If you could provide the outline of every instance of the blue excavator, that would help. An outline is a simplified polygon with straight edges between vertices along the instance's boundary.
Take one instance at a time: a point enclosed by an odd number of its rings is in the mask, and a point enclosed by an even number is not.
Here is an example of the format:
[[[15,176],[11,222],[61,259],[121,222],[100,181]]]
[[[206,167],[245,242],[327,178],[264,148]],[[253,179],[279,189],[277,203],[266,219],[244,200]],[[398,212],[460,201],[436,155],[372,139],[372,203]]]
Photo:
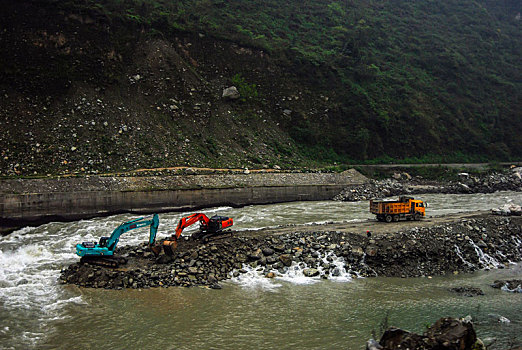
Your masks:
[[[101,237],[99,243],[93,242],[85,242],[76,245],[76,254],[81,257],[80,262],[109,267],[116,267],[127,262],[127,260],[123,257],[115,257],[114,253],[120,237],[125,232],[147,226],[150,226],[149,247],[156,253],[154,246],[159,223],[159,218],[157,214],[154,214],[151,219],[147,219],[144,217],[136,219],[123,223],[114,230],[110,237]]]

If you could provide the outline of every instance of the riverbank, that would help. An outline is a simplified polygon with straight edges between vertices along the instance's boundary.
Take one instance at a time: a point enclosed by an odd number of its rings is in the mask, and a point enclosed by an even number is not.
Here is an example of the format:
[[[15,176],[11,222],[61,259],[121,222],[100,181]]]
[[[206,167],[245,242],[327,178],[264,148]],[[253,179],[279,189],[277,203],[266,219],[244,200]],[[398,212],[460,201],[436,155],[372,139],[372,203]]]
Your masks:
[[[238,206],[306,200],[322,200],[333,199],[347,201],[356,201],[405,194],[434,193],[489,193],[503,190],[522,191],[522,168],[518,167],[504,173],[474,174],[462,173],[458,181],[430,181],[404,173],[394,173],[391,179],[377,181],[370,179],[353,169],[339,173],[315,171],[282,171],[278,169],[262,169],[258,170],[236,169],[173,168],[141,169],[131,173],[98,176],[21,179],[0,179],[0,234],[6,234],[24,226],[36,226],[53,221],[72,221],[122,213],[146,214],[198,209],[215,206]]]
[[[162,255],[155,257],[145,246],[133,247],[124,247],[117,253],[128,258],[128,264],[122,269],[110,269],[76,262],[63,270],[59,281],[84,287],[116,289],[199,285],[219,288],[219,282],[246,273],[256,273],[270,278],[296,272],[308,278],[319,278],[387,276],[406,277],[431,276],[475,271],[479,269],[502,268],[508,263],[522,261],[522,217],[499,217],[484,213],[473,213],[434,218],[419,225],[413,222],[405,222],[398,226],[374,221],[348,224],[344,231],[336,229],[342,224],[301,226],[267,230],[238,232],[233,236],[206,243],[189,240],[180,242],[173,258]]]
[[[517,167],[504,172],[485,173],[481,174],[459,173],[458,179],[449,181],[433,180],[428,180],[417,177],[413,177],[407,173],[403,172],[395,172],[392,177],[384,180],[371,180],[364,184],[348,187],[335,196],[333,200],[350,201],[356,201],[410,194],[440,193],[451,194],[491,193],[499,191],[522,191],[522,167]]]
[[[0,232],[7,233],[17,228],[29,225],[39,225],[52,221],[70,221],[128,212],[142,214],[185,210],[216,206],[238,206],[302,200],[325,200],[331,198],[347,186],[361,185],[369,180],[353,169],[340,173],[294,172],[268,171],[264,172],[236,171],[204,174],[185,169],[183,173],[174,172],[170,175],[154,175],[143,173],[138,176],[98,176],[31,179],[10,179],[0,180]]]

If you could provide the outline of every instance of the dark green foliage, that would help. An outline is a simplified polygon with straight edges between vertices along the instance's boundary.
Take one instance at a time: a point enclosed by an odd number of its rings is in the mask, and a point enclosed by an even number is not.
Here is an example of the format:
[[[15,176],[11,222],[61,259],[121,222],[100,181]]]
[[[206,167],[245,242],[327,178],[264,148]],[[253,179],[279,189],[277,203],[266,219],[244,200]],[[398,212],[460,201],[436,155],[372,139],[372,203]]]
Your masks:
[[[258,92],[256,86],[256,84],[251,84],[247,83],[243,77],[242,77],[239,73],[234,75],[231,79],[232,84],[235,85],[239,92],[241,101],[246,102],[247,100],[251,100],[257,98],[258,96]]]
[[[312,146],[318,143],[350,158],[365,159],[388,155],[394,157],[419,157],[429,153],[440,154],[459,152],[469,155],[483,154],[489,158],[507,159],[520,156],[522,120],[518,106],[521,98],[520,65],[522,35],[519,22],[514,18],[521,5],[513,2],[473,1],[375,1],[371,2],[329,1],[282,2],[253,0],[254,1],[180,1],[173,3],[147,2],[149,10],[150,23],[162,13],[170,29],[196,30],[243,44],[263,48],[296,65],[311,64],[322,69],[332,69],[341,83],[331,82],[329,87],[337,90],[339,101],[344,105],[329,121],[329,127],[311,122],[304,125],[298,120],[292,123],[292,133],[298,141]],[[137,10],[143,1],[127,1]]]
[[[154,0],[93,0],[43,1],[75,13],[95,13],[94,18],[145,29],[154,36],[159,35],[169,36],[180,31],[200,33],[263,49],[296,72],[307,72],[307,77],[328,94],[333,93],[331,109],[326,119],[304,119],[296,112],[286,126],[289,133],[308,155],[345,160],[390,160],[403,159],[414,162],[430,162],[436,159],[455,161],[494,159],[513,159],[522,157],[522,118],[520,105],[522,100],[522,21],[515,18],[522,9],[521,2],[506,0],[389,1],[317,0],[313,1],[239,0],[186,0],[176,1]],[[232,79],[245,102],[252,102],[258,95],[256,84],[236,74]],[[70,74],[70,67],[65,66],[64,74]]]

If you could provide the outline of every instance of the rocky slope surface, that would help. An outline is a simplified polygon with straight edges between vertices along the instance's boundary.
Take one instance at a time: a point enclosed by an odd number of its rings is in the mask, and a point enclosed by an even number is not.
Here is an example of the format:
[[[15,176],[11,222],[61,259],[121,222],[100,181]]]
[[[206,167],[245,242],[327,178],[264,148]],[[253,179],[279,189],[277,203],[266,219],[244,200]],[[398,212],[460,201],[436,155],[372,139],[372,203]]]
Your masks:
[[[347,201],[355,201],[364,200],[409,194],[436,193],[460,193],[464,194],[477,193],[492,193],[498,191],[522,191],[522,168],[518,167],[505,172],[479,175],[470,175],[466,173],[462,173],[458,181],[441,182],[433,181],[425,181],[413,178],[407,174],[397,174],[396,178],[381,180],[371,180],[366,184],[348,187],[333,198],[334,200]]]
[[[242,47],[232,42],[218,40],[199,33],[178,32],[171,37],[154,36],[127,23],[114,22],[102,16],[57,10],[52,2],[6,1],[1,16],[4,30],[0,33],[0,47],[4,53],[0,61],[0,149],[0,175],[37,175],[74,173],[91,174],[133,169],[184,165],[188,166],[237,167],[290,166],[302,160],[295,143],[283,128],[287,110],[314,108],[324,109],[324,101],[313,92],[313,86],[287,71],[285,67],[277,64],[264,50]],[[232,78],[239,73],[245,74],[246,84],[255,84],[260,97],[248,103],[223,97],[222,90],[232,85]]]
[[[478,269],[503,268],[506,263],[522,260],[522,219],[517,217],[501,217],[489,215],[479,215],[448,223],[425,227],[416,227],[395,232],[368,235],[336,231],[322,231],[318,228],[311,232],[300,232],[298,228],[289,233],[285,230],[236,233],[233,237],[228,237],[206,243],[190,240],[181,240],[173,258],[163,254],[156,258],[146,247],[122,247],[117,254],[128,258],[128,264],[119,270],[77,263],[63,269],[60,281],[85,287],[104,288],[144,288],[164,286],[192,286],[199,285],[219,287],[219,282],[247,272],[253,269],[263,276],[270,277],[286,274],[291,270],[300,270],[306,277],[333,278],[340,276],[394,276],[405,277],[426,276],[473,271]]]
[[[475,2],[448,1],[443,4],[405,1],[376,3],[315,1],[303,6],[302,1],[177,1],[111,0],[103,1],[7,0],[2,2],[0,43],[0,175],[19,176],[74,173],[91,174],[158,166],[202,166],[259,167],[277,165],[288,167],[357,159],[422,157],[464,159],[515,159],[521,156],[520,81],[516,79],[520,66],[519,4],[487,1]]]

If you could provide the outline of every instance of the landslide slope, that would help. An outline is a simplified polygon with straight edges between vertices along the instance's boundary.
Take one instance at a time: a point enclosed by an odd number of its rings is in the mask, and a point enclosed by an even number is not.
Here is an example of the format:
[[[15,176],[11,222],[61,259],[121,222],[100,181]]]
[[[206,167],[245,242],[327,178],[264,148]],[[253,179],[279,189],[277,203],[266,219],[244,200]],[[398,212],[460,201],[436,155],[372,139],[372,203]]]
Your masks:
[[[520,106],[522,99],[521,4],[517,1],[363,1],[209,1],[107,0],[103,1],[3,0],[2,4],[0,42],[0,175],[108,171],[163,166],[301,166],[305,164],[392,157],[419,160],[470,160],[513,159],[522,157],[522,122]],[[236,85],[242,98],[232,101],[221,98],[223,88]]]

